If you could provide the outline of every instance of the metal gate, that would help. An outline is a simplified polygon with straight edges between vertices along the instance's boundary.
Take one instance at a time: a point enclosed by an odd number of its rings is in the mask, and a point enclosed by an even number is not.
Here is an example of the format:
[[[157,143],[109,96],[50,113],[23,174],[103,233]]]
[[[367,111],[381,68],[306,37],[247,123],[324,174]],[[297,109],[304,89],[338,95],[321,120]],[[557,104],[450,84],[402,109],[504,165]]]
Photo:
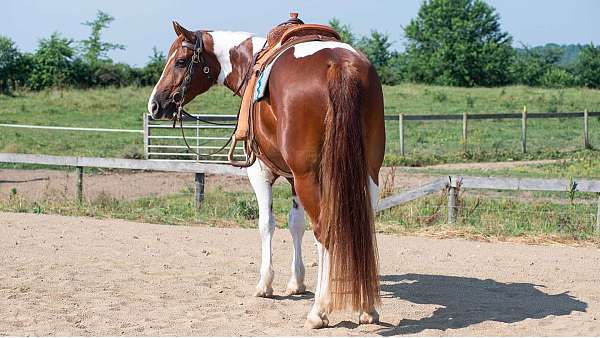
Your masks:
[[[150,114],[144,113],[144,154],[146,159],[155,160],[184,161],[196,161],[208,163],[228,163],[227,158],[228,147],[216,154],[212,154],[226,143],[230,137],[237,119],[236,115],[193,115],[206,121],[227,124],[231,125],[216,125],[210,124],[186,117],[183,121],[183,130],[187,141],[190,147],[200,155],[190,152],[184,141],[179,123],[174,129],[172,121],[154,120]],[[236,160],[245,160],[242,145],[237,145],[234,155]]]

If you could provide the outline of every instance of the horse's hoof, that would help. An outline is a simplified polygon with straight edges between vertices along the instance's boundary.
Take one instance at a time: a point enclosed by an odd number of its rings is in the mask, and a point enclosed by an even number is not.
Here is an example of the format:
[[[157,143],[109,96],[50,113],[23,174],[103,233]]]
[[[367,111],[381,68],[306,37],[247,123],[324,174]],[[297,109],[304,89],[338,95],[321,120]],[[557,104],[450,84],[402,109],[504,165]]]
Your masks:
[[[303,284],[298,285],[298,284],[294,282],[289,282],[285,292],[286,297],[287,296],[298,295],[306,293],[306,286]]]
[[[313,313],[309,313],[309,315],[308,315],[305,323],[305,327],[311,329],[318,329],[326,327],[329,325],[329,321],[326,315],[325,314],[321,315],[320,315]]]
[[[254,294],[255,297],[270,298],[273,296],[273,289],[270,287],[257,287],[256,291]]]
[[[379,321],[379,316],[378,311],[374,310],[370,313],[366,312],[362,312],[359,317],[359,323],[362,324],[371,324],[378,323]]]

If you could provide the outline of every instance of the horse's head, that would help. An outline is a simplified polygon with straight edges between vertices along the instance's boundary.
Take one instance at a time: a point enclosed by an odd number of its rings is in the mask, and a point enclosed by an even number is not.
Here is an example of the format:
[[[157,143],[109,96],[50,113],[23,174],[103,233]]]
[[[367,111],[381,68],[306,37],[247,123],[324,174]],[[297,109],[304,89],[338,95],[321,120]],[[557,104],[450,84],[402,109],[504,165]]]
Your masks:
[[[213,40],[205,31],[189,31],[176,22],[172,22],[177,37],[171,46],[163,72],[148,101],[148,110],[154,119],[167,118],[172,118],[177,111],[178,106],[182,106],[189,102],[198,95],[206,91],[215,83],[220,72],[220,65],[213,52]]]

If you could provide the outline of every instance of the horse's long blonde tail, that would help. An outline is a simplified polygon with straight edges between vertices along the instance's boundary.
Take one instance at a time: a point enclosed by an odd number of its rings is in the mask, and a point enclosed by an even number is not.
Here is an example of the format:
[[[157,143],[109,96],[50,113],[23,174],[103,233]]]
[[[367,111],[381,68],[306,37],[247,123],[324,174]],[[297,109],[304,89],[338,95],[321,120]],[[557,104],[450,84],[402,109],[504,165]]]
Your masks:
[[[368,174],[363,117],[361,113],[361,84],[357,68],[348,61],[330,63],[327,75],[329,96],[329,105],[326,117],[326,132],[320,167],[321,191],[321,207],[319,223],[323,230],[322,241],[330,256],[329,293],[329,310],[346,309],[369,311],[380,303],[378,275],[378,259],[372,208],[368,188]]]

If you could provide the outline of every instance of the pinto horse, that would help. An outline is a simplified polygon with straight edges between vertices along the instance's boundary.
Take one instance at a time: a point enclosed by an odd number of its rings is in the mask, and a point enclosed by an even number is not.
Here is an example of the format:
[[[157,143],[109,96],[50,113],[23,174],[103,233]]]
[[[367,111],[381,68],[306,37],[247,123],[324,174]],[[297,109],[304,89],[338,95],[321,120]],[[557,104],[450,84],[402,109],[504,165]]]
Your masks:
[[[259,152],[257,161],[246,170],[259,204],[259,229],[262,242],[262,259],[256,297],[269,297],[273,296],[272,242],[275,220],[272,210],[272,185],[279,176],[285,175],[292,187],[293,196],[288,226],[293,239],[294,251],[290,278],[286,290],[287,295],[304,293],[306,289],[304,282],[305,269],[302,261],[301,246],[304,230],[304,211],[308,213],[317,244],[319,264],[314,304],[307,316],[306,326],[313,328],[328,326],[327,314],[336,309],[350,309],[359,313],[359,323],[372,323],[378,321],[376,307],[380,304],[377,249],[374,228],[374,208],[378,199],[378,175],[384,157],[385,137],[382,88],[376,71],[364,55],[349,45],[336,41],[309,41],[295,45],[281,54],[273,65],[268,82],[268,96],[257,103],[253,129]],[[178,105],[183,105],[216,84],[224,85],[235,92],[244,85],[245,75],[252,64],[253,56],[264,46],[265,40],[245,32],[190,31],[173,22],[177,37],[170,48],[165,68],[149,99],[148,109],[154,119],[175,117]],[[197,68],[190,76],[190,67]]]

